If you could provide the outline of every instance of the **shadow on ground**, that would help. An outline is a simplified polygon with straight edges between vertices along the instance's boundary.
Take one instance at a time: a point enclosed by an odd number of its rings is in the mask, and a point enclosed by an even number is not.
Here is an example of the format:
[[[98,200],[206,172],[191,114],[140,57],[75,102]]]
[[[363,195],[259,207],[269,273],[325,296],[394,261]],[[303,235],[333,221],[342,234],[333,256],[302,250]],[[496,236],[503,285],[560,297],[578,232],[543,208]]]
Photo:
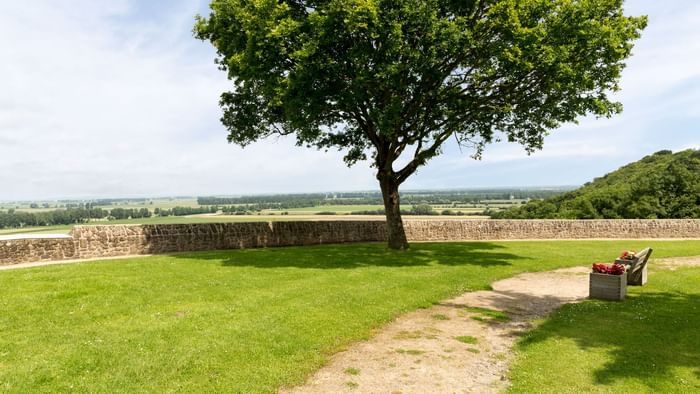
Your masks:
[[[387,250],[385,244],[349,244],[251,249],[211,252],[185,253],[172,254],[173,258],[195,258],[201,260],[221,260],[223,266],[240,267],[274,268],[287,267],[317,269],[349,269],[372,266],[381,267],[402,267],[436,265],[451,266],[473,265],[486,267],[512,265],[515,261],[529,258],[499,251],[503,246],[486,242],[475,242],[473,243],[424,243],[412,244],[408,251],[395,251]]]
[[[620,380],[633,379],[656,391],[668,390],[667,386],[656,386],[677,375],[676,367],[688,368],[696,378],[700,378],[700,294],[695,293],[643,291],[639,294],[633,295],[623,302],[589,302],[564,306],[560,312],[533,331],[520,343],[520,348],[526,351],[532,346],[545,341],[573,340],[580,349],[587,351],[604,350],[610,360],[594,371],[594,379],[597,384],[610,385]],[[575,367],[576,360],[572,359],[569,367]],[[682,382],[678,381],[678,389],[682,391]],[[696,277],[696,283],[700,283],[700,277]]]

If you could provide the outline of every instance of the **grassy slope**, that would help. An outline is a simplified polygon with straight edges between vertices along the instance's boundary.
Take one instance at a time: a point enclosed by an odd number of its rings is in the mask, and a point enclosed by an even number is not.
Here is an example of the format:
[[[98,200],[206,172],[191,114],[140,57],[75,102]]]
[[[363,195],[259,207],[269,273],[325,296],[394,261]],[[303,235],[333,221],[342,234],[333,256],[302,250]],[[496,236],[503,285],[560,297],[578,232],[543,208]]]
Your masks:
[[[518,346],[519,354],[510,374],[514,384],[510,391],[514,393],[683,393],[700,392],[700,268],[652,272],[649,284],[643,288],[631,287],[629,298],[621,303],[594,301],[567,305],[524,338]]]
[[[352,341],[368,337],[373,330],[403,312],[423,307],[466,290],[487,288],[490,282],[524,271],[542,270],[612,259],[624,248],[641,248],[650,242],[600,241],[563,241],[555,242],[491,242],[415,244],[409,252],[386,252],[384,245],[366,244],[194,253],[0,271],[0,392],[78,391],[105,392],[221,391],[272,392],[282,385],[298,383],[325,361],[325,356],[346,347]],[[700,254],[700,243],[688,241],[652,241],[659,256]]]

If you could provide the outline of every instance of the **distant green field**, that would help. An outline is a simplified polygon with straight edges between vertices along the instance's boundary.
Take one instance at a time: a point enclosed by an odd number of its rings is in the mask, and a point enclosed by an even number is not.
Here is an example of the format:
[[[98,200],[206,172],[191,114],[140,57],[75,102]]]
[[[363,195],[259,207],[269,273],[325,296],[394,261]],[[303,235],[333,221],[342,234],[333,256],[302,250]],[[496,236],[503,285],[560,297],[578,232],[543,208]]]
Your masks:
[[[158,217],[104,221],[94,221],[83,225],[104,225],[127,224],[176,224],[199,223],[232,222],[273,221],[280,221],[303,220],[297,217],[282,215],[222,215],[218,216],[178,216]],[[57,226],[27,227],[18,229],[0,229],[0,235],[27,234],[53,234],[68,233],[74,225],[59,225]]]
[[[332,212],[338,214],[347,214],[360,211],[375,211],[383,209],[383,205],[375,204],[360,204],[358,205],[320,205],[312,207],[281,209],[266,209],[261,211],[262,214],[281,214],[285,212],[290,215],[303,214],[315,214],[323,212]],[[116,208],[133,209],[148,208],[151,212],[157,208],[162,209],[171,209],[175,207],[191,207],[196,208],[201,207],[195,199],[177,199],[165,198],[163,199],[154,199],[143,202],[133,202],[127,201],[114,203],[110,205],[96,205],[95,207],[107,210]],[[481,212],[488,208],[493,209],[505,209],[519,203],[506,200],[493,200],[475,204],[431,204],[436,214],[445,211],[468,213],[472,214]],[[28,203],[19,204],[0,204],[0,210],[13,209],[17,211],[36,213],[64,208],[61,203],[49,202],[49,208],[30,208]],[[410,210],[413,204],[402,204],[403,209]],[[232,204],[236,205],[251,205],[249,204]],[[1,235],[4,230],[0,230]],[[118,222],[110,222],[117,224]]]
[[[277,213],[286,212],[293,214],[300,213],[304,214],[324,212],[334,212],[338,214],[343,214],[362,211],[376,211],[385,208],[381,205],[320,205],[320,206],[274,210],[263,210],[263,212]],[[437,213],[447,210],[455,212],[459,211],[466,213],[482,212],[488,206],[481,204],[471,204],[454,207],[450,205],[439,204],[435,204],[431,207]],[[407,204],[402,204],[402,210],[410,210],[413,205]],[[497,208],[503,206],[503,204],[489,205],[492,208]],[[507,206],[511,206],[509,203]]]
[[[484,211],[486,207],[479,207],[475,208],[471,207],[462,207],[440,206],[432,206],[433,210],[438,213],[445,211],[450,211],[454,213],[460,212],[465,213],[480,213]]]
[[[272,212],[268,211],[259,215],[228,215],[206,216],[201,215],[191,216],[177,216],[157,217],[134,219],[93,221],[81,225],[105,225],[128,224],[174,224],[232,222],[287,221],[316,220],[325,218],[310,211],[291,212],[287,215],[282,215],[282,211],[278,211]],[[74,225],[58,225],[54,226],[28,227],[20,228],[0,229],[0,235],[35,234],[67,234]],[[404,220],[429,218],[430,219],[443,219],[447,220],[468,219],[479,219],[484,217],[474,216],[440,216],[436,215],[427,217],[423,216],[406,216]],[[348,212],[344,212],[339,219],[348,219],[367,220],[369,216],[350,216]],[[373,215],[369,219],[383,220],[383,216],[379,215]],[[324,216],[328,219],[333,219],[335,216]]]
[[[120,224],[172,224],[195,223],[232,222],[310,220],[315,218],[308,216],[326,212],[332,212],[338,215],[348,215],[352,212],[367,211],[375,211],[383,209],[383,205],[321,205],[312,207],[271,210],[262,210],[260,214],[246,215],[190,216],[174,216],[116,220],[109,221],[105,220],[94,221],[85,224],[89,225]],[[120,208],[133,209],[147,208],[152,211],[156,208],[171,209],[176,206],[187,207],[199,207],[195,199],[153,199],[153,203],[137,204],[127,203],[115,205],[100,206],[104,209]],[[74,225],[55,225],[49,226],[16,228],[8,229],[0,229],[0,235],[29,234],[53,234],[68,233]],[[444,205],[434,205],[433,209],[437,214],[445,210],[470,214],[482,212],[486,207],[477,205],[477,208],[469,207],[452,207]],[[27,207],[17,209],[29,212],[37,212],[56,209],[32,208]],[[412,205],[404,205],[403,209],[410,210]],[[463,218],[478,218],[474,216],[463,216]],[[448,215],[442,218],[450,219]]]
[[[311,213],[325,212],[346,213],[357,211],[373,211],[380,210],[384,208],[382,205],[322,205],[312,207],[296,208],[277,210],[265,210],[262,212],[273,212],[277,213],[282,212],[297,213],[297,212],[306,214]]]
[[[161,199],[151,199],[144,202],[133,202],[127,201],[115,203],[108,205],[95,205],[95,207],[106,209],[120,208],[129,209],[136,209],[147,208],[152,211],[156,208],[165,209],[171,209],[178,206],[183,207],[200,207],[196,199],[181,199],[163,198]],[[51,211],[64,208],[63,203],[52,202],[48,202],[49,208],[42,207],[43,202],[39,203],[40,208],[30,208],[29,203],[16,204],[6,203],[0,204],[0,210],[14,209],[18,211],[34,212]]]
[[[0,235],[30,234],[63,234],[68,233],[73,226],[71,225],[57,225],[55,226],[50,226],[30,227],[18,228],[0,229]]]
[[[53,206],[46,208],[42,207],[38,208],[30,208],[29,206],[21,205],[10,205],[6,204],[4,205],[0,205],[0,210],[8,210],[12,209],[18,212],[31,212],[36,213],[49,211],[53,211],[57,209],[63,209],[61,208],[57,208]]]
[[[104,209],[122,208],[129,209],[136,209],[147,208],[152,211],[156,208],[165,209],[171,209],[175,207],[200,207],[196,199],[154,199],[144,203],[128,203],[97,206]]]
[[[95,207],[109,210],[114,208],[135,209],[147,208],[152,211],[156,208],[165,209],[171,209],[175,207],[200,207],[196,199],[153,199],[144,203],[138,202],[121,202],[108,205],[95,205]],[[355,211],[366,211],[383,209],[383,206],[379,204],[360,204],[356,205],[320,205],[312,207],[281,209],[268,209],[262,211],[274,213],[288,212],[291,214],[295,212],[310,213],[325,212],[348,213]],[[492,208],[507,208],[520,203],[512,203],[507,200],[493,200],[475,204],[429,204],[438,212],[445,210],[468,212],[473,212],[482,211],[488,207]],[[0,210],[4,210],[13,209],[17,211],[34,212],[52,211],[58,209],[65,209],[62,205],[55,202],[50,202],[48,208],[41,207],[37,208],[30,208],[28,204],[0,204]],[[410,209],[413,204],[402,204],[403,209]],[[236,206],[252,204],[230,204]]]

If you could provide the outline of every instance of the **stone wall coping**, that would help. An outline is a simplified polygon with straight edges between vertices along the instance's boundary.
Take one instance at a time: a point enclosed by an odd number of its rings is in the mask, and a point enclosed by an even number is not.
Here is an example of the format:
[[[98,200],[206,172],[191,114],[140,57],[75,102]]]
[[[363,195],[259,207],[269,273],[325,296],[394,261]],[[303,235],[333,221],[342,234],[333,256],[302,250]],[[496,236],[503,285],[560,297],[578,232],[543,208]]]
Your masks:
[[[31,239],[72,239],[73,237],[68,234],[13,234],[9,235],[0,235],[0,241],[12,240]]]

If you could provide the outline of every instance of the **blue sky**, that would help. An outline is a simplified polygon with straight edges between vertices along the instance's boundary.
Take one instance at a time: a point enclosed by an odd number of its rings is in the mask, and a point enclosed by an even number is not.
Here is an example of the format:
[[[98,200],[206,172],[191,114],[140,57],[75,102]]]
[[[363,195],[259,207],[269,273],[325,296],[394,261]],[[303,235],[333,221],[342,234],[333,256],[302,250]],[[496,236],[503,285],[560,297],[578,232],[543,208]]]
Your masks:
[[[28,2],[0,2],[0,200],[99,197],[236,194],[378,189],[373,171],[366,162],[349,169],[341,161],[342,154],[295,147],[292,140],[283,138],[260,142],[244,149],[226,143],[226,132],[219,122],[218,96],[231,85],[213,63],[214,52],[210,45],[192,38],[193,15],[207,12],[207,1],[73,0],[69,1],[35,0]],[[518,145],[500,143],[488,147],[482,161],[476,161],[453,145],[446,145],[444,155],[431,161],[404,185],[403,189],[559,185],[578,185],[658,150],[700,148],[700,3],[692,0],[666,2],[627,0],[626,7],[628,14],[649,14],[649,25],[638,42],[622,78],[622,91],[616,97],[626,106],[623,114],[610,119],[582,119],[579,125],[566,125],[547,136],[544,149],[528,157]]]

